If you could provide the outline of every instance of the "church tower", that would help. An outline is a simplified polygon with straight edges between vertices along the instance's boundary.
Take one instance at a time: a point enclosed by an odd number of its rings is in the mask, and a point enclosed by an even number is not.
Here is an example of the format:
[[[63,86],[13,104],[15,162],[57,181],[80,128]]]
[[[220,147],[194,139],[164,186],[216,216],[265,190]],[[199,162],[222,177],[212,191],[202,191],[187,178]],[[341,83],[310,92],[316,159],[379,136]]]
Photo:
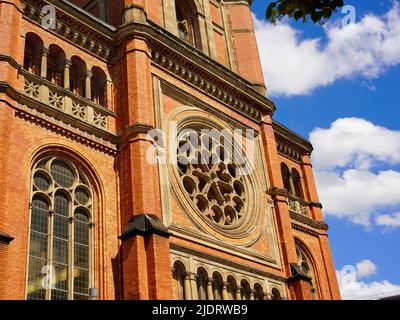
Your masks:
[[[98,299],[265,300],[340,299],[327,233],[310,160],[312,148],[309,142],[273,119],[276,106],[269,98],[263,77],[249,0],[13,0],[0,2],[0,24],[3,31],[0,46],[0,162],[2,189],[0,196],[0,299]]]

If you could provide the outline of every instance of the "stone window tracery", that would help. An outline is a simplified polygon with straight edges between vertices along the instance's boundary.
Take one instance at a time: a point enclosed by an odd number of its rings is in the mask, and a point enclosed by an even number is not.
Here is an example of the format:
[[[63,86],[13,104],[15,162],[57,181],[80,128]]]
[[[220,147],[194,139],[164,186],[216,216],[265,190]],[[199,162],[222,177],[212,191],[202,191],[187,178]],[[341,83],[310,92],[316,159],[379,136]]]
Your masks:
[[[75,165],[61,158],[55,157],[46,157],[34,166],[32,174],[29,256],[29,261],[27,285],[27,299],[32,300],[50,299],[55,300],[88,300],[91,281],[91,230],[93,226],[92,220],[92,192],[91,187],[86,177]]]
[[[298,260],[298,264],[303,272],[311,278],[310,284],[310,288],[313,298],[313,299],[317,299],[316,279],[315,278],[314,272],[309,256],[301,246],[297,244],[296,247],[296,252]]]
[[[179,139],[177,153],[178,169],[182,184],[187,194],[196,206],[200,213],[215,224],[222,227],[233,227],[239,223],[243,218],[246,199],[246,190],[243,176],[239,174],[238,166],[227,147],[219,140],[208,133],[201,132],[200,130],[190,130],[181,135]]]

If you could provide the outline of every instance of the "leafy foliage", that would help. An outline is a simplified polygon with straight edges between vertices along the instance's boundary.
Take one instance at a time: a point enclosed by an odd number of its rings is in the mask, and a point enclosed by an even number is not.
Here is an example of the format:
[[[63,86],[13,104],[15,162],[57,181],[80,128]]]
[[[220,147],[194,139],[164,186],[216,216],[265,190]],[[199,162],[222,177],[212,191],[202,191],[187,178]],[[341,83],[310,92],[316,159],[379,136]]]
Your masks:
[[[302,19],[305,23],[309,18],[315,23],[325,24],[335,11],[339,8],[344,6],[344,0],[277,0],[270,3],[266,12],[266,18],[273,23],[275,23],[279,20],[281,20],[285,15],[296,20]]]

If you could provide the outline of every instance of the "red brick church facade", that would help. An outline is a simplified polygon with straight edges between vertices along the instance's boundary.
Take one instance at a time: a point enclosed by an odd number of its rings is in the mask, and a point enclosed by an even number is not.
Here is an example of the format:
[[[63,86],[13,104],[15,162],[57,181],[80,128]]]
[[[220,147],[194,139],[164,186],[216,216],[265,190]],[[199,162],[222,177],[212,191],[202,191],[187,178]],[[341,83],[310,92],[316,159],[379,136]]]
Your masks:
[[[310,161],[312,147],[309,142],[274,120],[275,104],[267,97],[255,36],[249,0],[7,0],[0,2],[0,178],[2,189],[0,196],[0,299],[194,299],[209,300],[340,299],[327,233],[328,226],[324,223]],[[227,151],[230,161],[215,151],[228,150],[227,139],[231,136],[239,153]],[[214,129],[225,132],[220,141],[202,133],[202,129]],[[183,150],[189,136],[196,136],[202,143]],[[210,162],[198,164],[193,160],[206,157]],[[252,162],[248,174],[241,174]],[[206,140],[216,144],[207,146]]]

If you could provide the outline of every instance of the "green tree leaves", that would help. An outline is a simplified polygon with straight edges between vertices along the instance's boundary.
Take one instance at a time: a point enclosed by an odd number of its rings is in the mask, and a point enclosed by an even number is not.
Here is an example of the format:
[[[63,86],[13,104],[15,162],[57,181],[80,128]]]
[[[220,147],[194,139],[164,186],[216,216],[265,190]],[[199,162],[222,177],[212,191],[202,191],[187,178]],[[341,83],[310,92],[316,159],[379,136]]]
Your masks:
[[[304,23],[309,19],[315,23],[325,24],[337,9],[344,6],[344,0],[277,0],[270,3],[266,11],[266,18],[273,23],[275,23],[286,16],[293,18],[297,21],[301,18]]]

